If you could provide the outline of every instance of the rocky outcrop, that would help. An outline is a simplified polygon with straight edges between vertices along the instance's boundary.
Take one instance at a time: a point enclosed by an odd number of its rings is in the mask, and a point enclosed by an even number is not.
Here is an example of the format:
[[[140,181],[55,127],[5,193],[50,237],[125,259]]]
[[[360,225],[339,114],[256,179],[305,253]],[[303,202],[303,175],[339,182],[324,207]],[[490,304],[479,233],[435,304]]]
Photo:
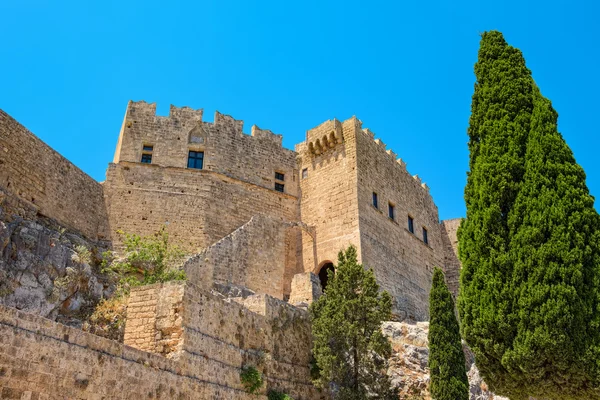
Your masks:
[[[422,399],[431,400],[428,389],[430,380],[429,371],[427,366],[429,354],[428,345],[428,334],[429,322],[408,323],[387,321],[382,324],[382,331],[391,341],[393,353],[388,371],[394,385],[399,389],[400,399],[411,400]],[[466,355],[470,388],[470,400],[509,400],[503,397],[496,396],[488,390],[487,386],[480,376],[471,353],[466,349]]]
[[[52,222],[40,217],[37,221],[27,220],[19,217],[4,218],[0,207],[0,304],[12,307],[75,326],[80,326],[81,322],[102,297],[107,297],[114,289],[100,272],[99,258],[105,246],[93,243],[74,233],[69,232]]]

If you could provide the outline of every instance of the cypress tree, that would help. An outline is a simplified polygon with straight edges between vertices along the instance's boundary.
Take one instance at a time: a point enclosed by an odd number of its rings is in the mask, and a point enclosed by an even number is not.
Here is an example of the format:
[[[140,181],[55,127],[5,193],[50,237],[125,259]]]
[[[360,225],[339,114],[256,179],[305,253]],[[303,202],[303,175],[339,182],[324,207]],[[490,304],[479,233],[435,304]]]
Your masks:
[[[451,294],[447,287],[442,270],[436,267],[434,272],[430,298],[429,350],[429,366],[431,379],[430,392],[433,400],[469,400],[469,385],[466,373],[465,358],[462,348],[459,326],[455,315],[454,304]]]
[[[469,129],[471,160],[465,198],[467,202],[467,218],[461,225],[459,235],[462,266],[459,305],[463,335],[473,350],[482,376],[496,393],[515,399],[526,399],[530,396],[547,399],[600,399],[598,375],[599,319],[598,314],[600,266],[600,221],[585,182],[585,174],[557,129],[557,115],[550,102],[541,95],[521,57],[518,66],[509,62],[518,51],[507,45],[499,31],[483,34],[476,71],[477,81],[473,98],[471,125]],[[481,177],[482,171],[493,171],[503,156],[514,160],[513,181],[501,186],[488,185],[495,177]],[[506,126],[503,135],[506,144],[494,140],[489,134],[502,127],[507,115],[517,115],[519,130]],[[506,93],[516,88],[520,91],[519,101],[500,101]],[[490,80],[484,71],[495,71],[494,75],[513,75],[508,81]],[[490,197],[503,199],[496,204],[484,201]],[[488,157],[493,152],[499,157]]]
[[[548,99],[544,98],[536,88],[534,92],[534,106],[527,146],[524,180],[509,221],[511,233],[511,257],[514,267],[511,286],[519,303],[513,345],[504,355],[504,363],[512,375],[527,377],[520,382],[531,396],[552,399],[587,399],[600,398],[598,387],[598,370],[595,359],[599,336],[598,325],[598,267],[600,263],[600,220],[585,182],[585,172],[576,162],[570,149],[557,129],[557,114]]]
[[[459,231],[459,249],[462,265],[458,306],[463,337],[475,353],[478,367],[486,382],[495,389],[509,385],[511,380],[502,361],[503,354],[510,348],[514,334],[513,295],[507,284],[513,270],[508,255],[510,238],[508,224],[508,216],[520,188],[524,171],[524,160],[526,144],[533,107],[533,83],[521,52],[506,43],[501,33],[493,31],[482,34],[478,58],[475,65],[476,83],[472,101],[470,124],[468,129],[470,158],[465,197],[468,217],[462,221]]]
[[[335,399],[393,399],[397,397],[386,374],[388,364],[387,360],[391,354],[391,345],[381,331],[381,323],[391,318],[391,296],[386,292],[380,292],[372,269],[366,270],[357,261],[356,247],[351,246],[345,251],[339,251],[335,274],[329,271],[327,291],[310,307],[313,337],[313,354],[320,374],[315,383],[322,387],[330,387]]]

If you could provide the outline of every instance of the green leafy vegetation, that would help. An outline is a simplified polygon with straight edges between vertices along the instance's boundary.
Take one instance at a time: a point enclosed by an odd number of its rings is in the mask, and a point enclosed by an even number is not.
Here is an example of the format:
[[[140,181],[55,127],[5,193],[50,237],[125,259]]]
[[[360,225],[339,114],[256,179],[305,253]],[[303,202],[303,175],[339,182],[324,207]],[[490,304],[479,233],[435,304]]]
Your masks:
[[[442,270],[436,267],[434,272],[432,286],[430,294],[430,319],[428,339],[429,345],[429,365],[431,381],[430,386],[430,392],[433,399],[438,400],[469,400],[469,385],[466,373],[465,358],[462,348],[459,325],[455,315],[454,303],[450,292],[445,282]]]
[[[247,365],[241,368],[240,377],[241,382],[245,389],[248,393],[253,394],[257,393],[262,386],[264,382],[262,374],[255,367],[250,365]]]
[[[176,245],[170,243],[169,236],[163,226],[156,234],[147,237],[119,232],[123,238],[123,257],[117,257],[117,253],[110,251],[103,253],[102,272],[107,273],[116,284],[116,289],[111,297],[100,302],[84,325],[84,330],[116,340],[122,341],[124,332],[127,300],[131,287],[177,280],[185,280],[185,273],[180,267],[185,253]],[[74,257],[82,258],[86,257],[86,253],[80,249]],[[72,280],[70,276],[67,270],[67,277]]]
[[[388,340],[381,332],[381,323],[391,318],[391,296],[386,292],[380,292],[372,269],[366,270],[357,261],[356,247],[351,246],[345,251],[340,251],[334,273],[329,270],[327,292],[311,305],[310,312],[312,321],[313,345],[313,352],[317,365],[311,368],[311,372],[319,375],[314,384],[320,387],[329,387],[335,399],[389,399],[398,398],[386,373],[391,352],[391,346]]]
[[[463,336],[474,352],[481,375],[494,392],[516,400],[531,397],[550,399],[600,399],[599,383],[600,315],[598,308],[600,296],[600,223],[585,181],[585,174],[557,129],[557,115],[549,101],[541,95],[519,50],[508,45],[499,31],[483,33],[475,70],[477,81],[472,101],[472,111],[469,129],[470,170],[465,191],[467,215],[459,230],[459,248],[462,264],[460,293],[458,305]]]
[[[113,251],[104,253],[103,272],[110,274],[118,283],[117,294],[128,294],[131,287],[178,280],[186,280],[186,274],[180,267],[182,261],[185,254],[180,247],[169,242],[169,235],[163,226],[155,235],[144,237],[134,234],[119,232],[123,238],[123,249],[124,257],[118,259]]]
[[[284,393],[273,390],[270,390],[267,395],[268,400],[294,400],[293,398],[288,395]]]

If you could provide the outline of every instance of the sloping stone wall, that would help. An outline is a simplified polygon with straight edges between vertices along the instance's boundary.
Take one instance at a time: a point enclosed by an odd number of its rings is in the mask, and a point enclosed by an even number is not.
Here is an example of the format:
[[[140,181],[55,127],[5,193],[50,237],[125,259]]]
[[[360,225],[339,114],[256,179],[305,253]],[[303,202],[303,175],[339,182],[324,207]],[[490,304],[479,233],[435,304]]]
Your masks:
[[[189,259],[183,264],[189,281],[194,282],[208,289],[215,282],[219,284],[230,285],[247,288],[258,293],[264,293],[280,299],[289,295],[291,286],[291,277],[295,269],[295,263],[286,264],[288,252],[287,245],[294,244],[286,241],[286,236],[290,231],[297,233],[297,224],[262,215],[256,215],[246,223],[233,232]]]
[[[463,219],[458,218],[456,219],[445,220],[441,222],[442,234],[442,242],[445,248],[444,259],[444,265],[445,279],[450,290],[456,300],[458,294],[461,265],[458,254],[458,243],[457,232],[462,220]]]
[[[108,239],[108,220],[103,195],[102,185],[94,180],[43,142],[6,113],[0,109],[0,189],[19,198],[27,206],[23,207],[17,202],[4,200],[4,196],[0,195],[0,206],[4,208],[7,215],[16,215],[31,219],[32,215],[22,215],[27,208],[34,209],[36,213],[54,219],[69,229],[80,232],[91,240]]]

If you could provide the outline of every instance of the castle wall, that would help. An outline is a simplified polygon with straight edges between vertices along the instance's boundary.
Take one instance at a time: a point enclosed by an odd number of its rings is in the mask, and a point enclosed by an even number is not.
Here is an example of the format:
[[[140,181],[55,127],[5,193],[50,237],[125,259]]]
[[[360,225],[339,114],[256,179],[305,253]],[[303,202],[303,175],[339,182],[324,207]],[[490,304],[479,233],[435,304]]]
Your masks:
[[[118,144],[114,162],[140,162],[144,145],[153,146],[152,155],[152,164],[167,167],[187,168],[188,150],[205,152],[203,169],[215,172],[246,182],[273,190],[275,182],[275,172],[284,173],[285,192],[296,197],[298,192],[295,152],[282,147],[282,136],[253,126],[251,135],[247,135],[242,132],[243,122],[217,112],[212,123],[202,121],[203,111],[191,109],[187,107],[179,108],[172,106],[169,117],[156,116],[156,103],[129,102]]]
[[[188,283],[178,285],[184,290],[176,290],[176,284],[154,285],[133,289],[130,302],[135,305],[136,314],[128,316],[125,341],[136,347],[150,347],[159,341],[153,341],[150,335],[135,335],[145,327],[155,328],[154,335],[161,338],[164,331],[175,324],[171,323],[161,325],[145,323],[147,316],[137,311],[145,307],[149,309],[163,303],[164,314],[179,314],[183,333],[179,340],[178,352],[169,355],[207,380],[222,386],[229,386],[241,389],[239,377],[242,366],[253,365],[264,374],[266,382],[262,389],[263,394],[273,389],[287,393],[296,399],[314,399],[320,397],[311,383],[309,368],[311,341],[308,313],[266,295],[256,295],[230,302]],[[167,311],[169,301],[172,305],[172,312]]]
[[[457,232],[462,220],[460,217],[456,219],[445,220],[441,222],[442,238],[444,249],[444,267],[445,279],[449,289],[456,300],[458,295],[461,265],[458,253],[458,243]]]
[[[356,162],[357,147],[354,137],[359,121],[353,118],[342,123],[335,120],[330,120],[307,132],[307,140],[296,147],[299,156],[299,168],[301,195],[301,221],[315,228],[316,254],[313,250],[312,237],[305,232],[302,236],[303,262],[305,272],[316,272],[325,261],[337,262],[337,253],[352,243],[360,250],[358,226],[357,181]]]
[[[202,122],[202,110],[172,107],[168,117],[156,116],[156,105],[143,102],[129,102],[113,163],[109,166],[105,185],[106,201],[111,224],[113,241],[118,244],[120,237],[114,233],[118,230],[143,235],[153,234],[165,224],[173,240],[192,253],[212,245],[250,220],[254,215],[262,214],[291,221],[299,220],[298,183],[295,152],[282,148],[282,136],[253,126],[251,136],[242,133],[242,122],[216,112],[214,123]],[[289,295],[289,288],[293,274],[302,269],[300,230],[287,230],[283,238],[278,237],[275,244],[284,243],[285,252],[280,259],[270,261],[285,271],[285,290]],[[186,168],[189,150],[204,152],[203,169]],[[148,164],[140,162],[144,146],[152,146],[152,162]],[[284,193],[275,190],[275,172],[283,174]],[[266,292],[281,297],[283,282],[274,282],[279,292]],[[231,274],[236,270],[236,266],[226,266]],[[255,290],[264,286],[253,285]]]
[[[6,215],[18,215],[28,219],[35,219],[31,209],[36,210],[35,214],[39,214],[54,219],[67,228],[81,233],[90,239],[95,240],[108,238],[107,214],[104,202],[102,185],[94,180],[39,139],[6,113],[0,109],[0,191],[5,191],[8,195],[0,195],[0,204],[4,209]],[[8,199],[12,195],[19,199]]]
[[[293,196],[241,181],[207,170],[192,170],[175,167],[164,167],[138,163],[121,162],[109,166],[105,188],[108,210],[114,241],[118,242],[119,237],[115,235],[116,230],[143,235],[153,234],[165,225],[174,242],[193,252],[211,245],[250,220],[255,214],[263,214],[292,221],[297,219],[297,199]]]
[[[403,163],[390,151],[386,151],[385,146],[380,140],[374,140],[374,135],[367,129],[357,131],[358,204],[362,262],[365,266],[373,268],[381,288],[389,292],[395,298],[394,311],[401,317],[418,320],[428,319],[428,299],[434,265],[443,266],[444,245],[442,241],[439,223],[438,211],[428,190],[419,180],[408,173]],[[414,234],[408,231],[408,215],[414,219]],[[388,207],[389,203],[394,204],[394,219],[389,218]],[[424,243],[422,227],[427,228],[428,244]],[[377,193],[378,208],[373,207],[373,192]]]
[[[197,369],[198,365],[172,359],[146,352],[29,314],[24,313],[8,307],[0,306],[0,397],[4,399],[56,399],[75,398],[79,399],[126,398],[135,399],[139,398],[176,399],[190,398],[201,399],[219,399],[266,400],[266,396],[251,395],[242,390],[238,375],[230,382],[217,381],[203,369]]]
[[[217,242],[186,261],[184,267],[189,281],[194,282],[207,288],[211,287],[213,282],[224,285],[230,285],[247,288],[258,293],[264,293],[280,299],[289,294],[291,282],[294,271],[287,271],[286,258],[287,248],[286,236],[293,227],[293,223],[287,223],[281,220],[261,215],[255,215],[251,220]]]

